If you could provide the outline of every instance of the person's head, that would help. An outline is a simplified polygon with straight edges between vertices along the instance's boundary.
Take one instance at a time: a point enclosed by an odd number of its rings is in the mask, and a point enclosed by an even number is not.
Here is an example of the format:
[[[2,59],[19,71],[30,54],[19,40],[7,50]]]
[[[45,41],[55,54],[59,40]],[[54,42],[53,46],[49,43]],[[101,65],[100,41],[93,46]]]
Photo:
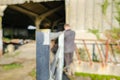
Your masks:
[[[64,27],[65,31],[66,30],[70,29],[70,25],[69,24],[65,24]]]

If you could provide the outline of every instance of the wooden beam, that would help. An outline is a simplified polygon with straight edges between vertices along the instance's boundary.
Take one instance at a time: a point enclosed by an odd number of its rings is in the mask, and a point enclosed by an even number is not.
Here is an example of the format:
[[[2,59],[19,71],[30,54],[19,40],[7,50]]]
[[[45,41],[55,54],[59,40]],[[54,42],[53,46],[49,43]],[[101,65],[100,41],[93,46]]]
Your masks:
[[[39,16],[39,17],[43,17],[44,18],[52,14],[62,8],[64,6],[60,6],[58,7],[48,11],[47,12],[40,15]]]
[[[17,6],[11,5],[13,6],[9,6],[9,8],[10,8],[23,13],[34,17],[38,17],[39,15],[30,11],[24,9]]]
[[[39,3],[38,5],[43,8],[47,9],[49,8],[46,8],[43,4]]]
[[[38,16],[40,17],[37,16],[35,21],[36,29],[39,30],[39,25],[40,25],[42,20],[46,18],[48,16],[52,14],[63,7],[64,6],[60,6],[60,7],[55,8],[52,10],[47,11],[47,12],[40,15]]]

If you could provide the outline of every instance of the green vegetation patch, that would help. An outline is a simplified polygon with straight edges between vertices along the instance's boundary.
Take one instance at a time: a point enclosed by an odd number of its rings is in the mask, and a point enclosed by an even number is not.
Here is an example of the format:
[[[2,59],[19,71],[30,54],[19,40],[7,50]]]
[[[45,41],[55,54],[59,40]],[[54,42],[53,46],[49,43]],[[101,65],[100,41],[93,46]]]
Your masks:
[[[10,43],[11,39],[9,38],[3,37],[3,41],[7,43]]]
[[[76,72],[75,75],[75,76],[79,77],[77,76],[84,77],[90,77],[91,79],[92,80],[120,80],[120,76],[109,75],[105,75],[95,74],[83,73]]]
[[[98,38],[96,39],[100,39],[100,33],[98,29],[88,29],[89,32],[93,34]]]
[[[10,70],[23,67],[22,64],[17,63],[13,63],[11,64],[7,64],[2,66],[3,69],[6,70]]]
[[[34,80],[36,79],[36,69],[33,69],[29,74],[33,79]]]

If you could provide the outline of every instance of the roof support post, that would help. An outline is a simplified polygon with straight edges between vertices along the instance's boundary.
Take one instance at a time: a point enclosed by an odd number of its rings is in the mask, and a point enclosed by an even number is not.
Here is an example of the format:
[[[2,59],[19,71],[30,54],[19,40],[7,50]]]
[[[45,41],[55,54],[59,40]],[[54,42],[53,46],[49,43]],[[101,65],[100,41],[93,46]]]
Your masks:
[[[3,47],[2,34],[2,17],[4,14],[4,10],[8,7],[6,5],[4,6],[0,6],[0,58],[2,55],[3,51]]]
[[[48,11],[47,12],[40,15],[36,17],[35,22],[36,29],[39,30],[39,27],[42,21],[48,16],[52,14],[62,8],[62,6],[61,6],[59,7],[58,7]]]
[[[13,5],[8,7],[10,8],[23,13],[28,15],[29,16],[35,17],[39,16],[39,15],[33,12],[29,11],[17,6]]]
[[[44,18],[52,14],[62,8],[64,6],[60,6],[51,10],[49,10],[46,12],[38,16],[40,17],[44,17]]]
[[[41,23],[44,18],[40,17],[36,17],[35,22],[36,30],[39,30],[41,28],[39,27]]]

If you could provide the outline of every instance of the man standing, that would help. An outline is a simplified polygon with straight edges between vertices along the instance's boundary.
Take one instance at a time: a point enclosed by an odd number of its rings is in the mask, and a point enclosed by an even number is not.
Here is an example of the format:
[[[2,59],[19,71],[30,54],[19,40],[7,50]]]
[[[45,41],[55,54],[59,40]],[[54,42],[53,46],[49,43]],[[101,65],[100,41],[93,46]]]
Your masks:
[[[70,65],[72,63],[73,59],[73,54],[75,50],[75,42],[74,44],[75,36],[75,32],[72,30],[71,29],[69,24],[65,24],[64,27],[65,31],[64,32],[64,56],[65,64],[65,68],[64,69],[71,74]]]

